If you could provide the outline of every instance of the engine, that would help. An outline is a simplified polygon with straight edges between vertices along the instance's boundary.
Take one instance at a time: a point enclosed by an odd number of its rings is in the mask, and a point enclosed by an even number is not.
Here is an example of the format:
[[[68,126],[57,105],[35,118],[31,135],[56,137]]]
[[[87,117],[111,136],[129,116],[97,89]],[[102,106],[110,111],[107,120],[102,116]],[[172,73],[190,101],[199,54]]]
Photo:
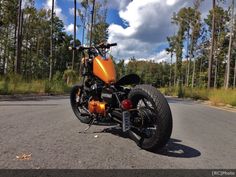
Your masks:
[[[110,88],[103,88],[101,95],[101,98],[106,102],[111,105],[114,101],[115,97],[114,98],[113,90]]]
[[[90,101],[88,106],[89,110],[90,113],[99,114],[105,116],[106,114],[106,104],[107,103],[93,100],[91,101]]]

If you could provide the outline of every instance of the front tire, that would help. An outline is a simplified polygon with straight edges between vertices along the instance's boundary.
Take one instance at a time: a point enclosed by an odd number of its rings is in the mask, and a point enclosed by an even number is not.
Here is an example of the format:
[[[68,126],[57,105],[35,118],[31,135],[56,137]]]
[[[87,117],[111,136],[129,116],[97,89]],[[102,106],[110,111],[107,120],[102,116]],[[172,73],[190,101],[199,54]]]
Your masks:
[[[143,135],[145,134],[141,132],[141,128],[139,127],[140,131],[135,128],[131,129],[132,133],[134,132],[139,135],[140,139],[136,140],[135,140],[142,149],[148,150],[152,151],[157,150],[165,146],[169,140],[172,132],[172,116],[170,108],[168,103],[164,96],[155,88],[149,85],[137,85],[136,87],[131,90],[129,94],[129,98],[132,102],[134,107],[136,107],[141,113],[143,109],[144,111],[145,119],[149,119],[149,127],[151,123],[152,127],[153,128],[148,128],[153,130],[149,136]],[[143,104],[140,109],[140,102],[143,102]],[[142,128],[143,129],[148,129],[147,125],[146,127]],[[147,123],[147,120],[143,120],[146,121]]]
[[[70,95],[70,101],[72,109],[77,118],[83,123],[87,123],[86,124],[90,123],[90,122],[92,118],[89,116],[82,116],[81,114],[83,110],[86,112],[87,105],[84,105],[80,103],[83,102],[87,102],[88,105],[88,101],[85,100],[85,95],[83,94],[85,94],[83,90],[83,86],[81,85],[76,85],[72,87]]]

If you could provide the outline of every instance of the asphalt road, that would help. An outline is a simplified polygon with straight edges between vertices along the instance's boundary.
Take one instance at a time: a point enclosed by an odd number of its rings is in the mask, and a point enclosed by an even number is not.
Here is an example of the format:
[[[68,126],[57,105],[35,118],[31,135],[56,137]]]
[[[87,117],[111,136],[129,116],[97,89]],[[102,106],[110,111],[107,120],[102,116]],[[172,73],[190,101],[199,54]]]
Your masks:
[[[236,169],[236,113],[217,109],[191,101],[181,101],[170,99],[169,100],[173,116],[174,124],[172,138],[162,153],[154,153],[142,150],[131,140],[124,134],[117,130],[105,133],[100,133],[105,127],[98,126],[94,126],[85,134],[79,133],[86,128],[86,125],[82,124],[77,120],[72,111],[68,99],[47,99],[49,100],[27,101],[4,101],[0,102],[0,168],[22,168],[26,169],[31,168],[37,169],[48,168],[58,168],[69,169],[81,168],[85,169],[90,168],[94,169],[106,168],[104,169],[123,168],[143,168],[147,169],[160,168],[189,168],[193,169],[218,168]],[[28,160],[20,160],[15,156],[21,156],[22,154],[31,155]]]

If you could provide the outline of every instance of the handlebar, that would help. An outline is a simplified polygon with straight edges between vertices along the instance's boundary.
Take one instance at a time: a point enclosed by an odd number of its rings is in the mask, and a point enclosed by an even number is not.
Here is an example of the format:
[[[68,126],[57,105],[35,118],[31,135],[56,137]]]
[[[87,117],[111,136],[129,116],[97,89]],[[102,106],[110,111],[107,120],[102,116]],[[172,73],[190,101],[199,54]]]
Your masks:
[[[110,43],[106,44],[103,43],[99,45],[94,48],[108,48],[109,50],[110,47],[117,46],[117,43],[112,43],[108,44]]]
[[[69,50],[76,50],[80,51],[87,50],[94,48],[96,48],[109,49],[110,47],[117,46],[117,43],[106,44],[102,43],[103,44],[100,44],[96,46],[87,47],[85,46],[81,46],[71,47],[70,45]]]
[[[109,44],[111,46],[109,47],[116,46],[117,46],[117,43],[113,43]]]

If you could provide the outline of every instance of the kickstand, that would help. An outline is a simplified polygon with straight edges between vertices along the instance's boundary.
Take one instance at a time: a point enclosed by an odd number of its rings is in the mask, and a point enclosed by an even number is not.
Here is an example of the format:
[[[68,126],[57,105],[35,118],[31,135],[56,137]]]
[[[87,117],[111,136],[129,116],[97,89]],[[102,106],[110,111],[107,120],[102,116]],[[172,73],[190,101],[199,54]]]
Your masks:
[[[93,118],[90,122],[87,128],[83,131],[84,133],[88,130],[90,129],[90,128],[93,124],[95,120],[95,118]]]

